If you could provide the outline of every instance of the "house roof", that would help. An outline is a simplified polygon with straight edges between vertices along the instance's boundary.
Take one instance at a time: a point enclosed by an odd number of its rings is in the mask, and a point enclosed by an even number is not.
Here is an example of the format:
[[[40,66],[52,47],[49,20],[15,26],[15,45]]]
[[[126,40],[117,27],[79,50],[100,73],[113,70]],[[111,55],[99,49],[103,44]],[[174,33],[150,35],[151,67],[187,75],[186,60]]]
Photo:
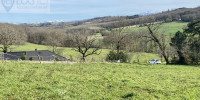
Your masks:
[[[23,54],[26,55],[27,59],[30,59],[28,58],[33,57],[37,59],[39,57],[45,57],[45,60],[49,60],[47,61],[54,59],[56,57],[58,57],[62,60],[66,60],[66,58],[62,56],[56,54],[48,50],[36,50],[34,51],[29,51],[15,52],[8,52],[4,54],[4,57],[8,59],[15,60],[16,60],[21,58]]]

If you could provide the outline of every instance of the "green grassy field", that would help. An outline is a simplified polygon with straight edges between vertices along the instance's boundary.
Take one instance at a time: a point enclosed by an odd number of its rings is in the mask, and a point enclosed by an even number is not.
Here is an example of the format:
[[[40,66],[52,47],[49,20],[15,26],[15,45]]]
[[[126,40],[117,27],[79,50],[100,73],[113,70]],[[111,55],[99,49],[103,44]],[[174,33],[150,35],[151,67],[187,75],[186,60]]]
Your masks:
[[[124,64],[98,63],[66,64],[35,64],[26,62],[10,62],[4,63],[0,62],[0,100],[29,100],[34,99],[51,100],[59,100],[63,99],[67,100],[72,99],[80,99],[84,100],[93,99],[106,99],[110,100],[131,99],[144,99],[151,100],[155,99],[168,100],[196,100],[200,98],[200,66],[185,66],[163,65],[152,65],[146,64],[142,65],[136,64]]]
[[[159,30],[159,34],[160,33],[168,35],[173,35],[178,31],[183,31],[183,27],[184,29],[186,27],[188,23],[186,22],[169,22],[171,23],[166,23],[162,24]],[[130,27],[132,28],[128,28],[127,31],[129,32],[133,32],[139,30],[144,30],[148,28],[144,27]]]

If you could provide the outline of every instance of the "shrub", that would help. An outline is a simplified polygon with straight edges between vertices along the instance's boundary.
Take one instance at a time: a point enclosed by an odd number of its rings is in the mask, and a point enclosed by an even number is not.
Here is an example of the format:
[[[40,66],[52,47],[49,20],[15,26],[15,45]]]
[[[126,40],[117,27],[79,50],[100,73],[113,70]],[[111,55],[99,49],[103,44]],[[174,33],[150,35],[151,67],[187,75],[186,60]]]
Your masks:
[[[34,60],[34,57],[30,57],[29,60],[32,61]]]
[[[117,52],[113,51],[110,51],[106,58],[107,61],[110,61],[115,62],[119,60],[121,61],[119,62],[127,62],[128,58],[128,55],[124,52],[119,52],[119,56],[118,58]]]
[[[110,51],[106,58],[107,61],[113,61],[117,60],[117,56],[116,52],[112,51]]]
[[[59,57],[57,57],[56,56],[55,61],[60,61]]]
[[[189,57],[190,64],[199,64],[200,60],[200,57],[198,53],[193,52],[193,53],[190,54]]]
[[[70,55],[70,60],[73,61],[73,57],[74,56]]]
[[[23,54],[22,53],[21,60],[26,60],[26,56],[27,55]]]
[[[179,60],[177,57],[172,57],[171,64],[178,64]]]
[[[40,61],[44,61],[44,57],[40,57]]]

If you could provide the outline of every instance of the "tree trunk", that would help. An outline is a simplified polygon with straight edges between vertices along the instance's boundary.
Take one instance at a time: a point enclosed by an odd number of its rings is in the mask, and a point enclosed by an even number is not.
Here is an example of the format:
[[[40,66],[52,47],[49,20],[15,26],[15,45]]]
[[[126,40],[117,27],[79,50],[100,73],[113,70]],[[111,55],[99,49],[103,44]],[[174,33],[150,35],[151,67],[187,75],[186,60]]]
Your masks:
[[[55,50],[53,45],[53,53],[55,53]]]
[[[85,62],[86,60],[85,54],[83,54],[82,61]]]
[[[185,64],[183,65],[187,64],[186,60],[182,52],[178,50],[177,51],[179,58],[179,62],[177,63],[181,64]]]
[[[170,64],[170,63],[167,56],[163,50],[163,54],[162,54],[166,62],[166,64]]]
[[[120,59],[120,55],[119,57],[120,50],[120,46],[118,44],[117,49],[117,57],[119,61]]]
[[[151,29],[152,28],[148,27],[149,32],[152,37],[153,40],[155,40],[153,41],[157,43],[159,47],[166,62],[166,64],[170,64],[170,63],[166,54],[164,45],[161,44],[159,40]]]
[[[5,53],[9,52],[8,51],[8,47],[4,46],[3,51]]]
[[[162,53],[162,55],[164,58],[166,62],[166,64],[170,64],[170,63],[165,51],[165,47],[162,46],[159,40],[155,37],[153,38],[157,41],[155,41],[158,45]]]
[[[55,45],[54,47],[53,45],[53,53],[55,53],[56,49]]]

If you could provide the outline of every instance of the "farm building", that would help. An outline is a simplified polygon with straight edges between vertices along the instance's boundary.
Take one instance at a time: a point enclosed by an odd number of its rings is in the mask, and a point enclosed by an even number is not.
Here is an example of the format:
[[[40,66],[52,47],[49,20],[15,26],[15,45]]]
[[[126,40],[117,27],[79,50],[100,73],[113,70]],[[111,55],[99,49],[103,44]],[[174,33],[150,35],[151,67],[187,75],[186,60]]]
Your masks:
[[[29,60],[38,61],[40,60],[45,61],[52,61],[56,60],[63,61],[67,61],[68,59],[62,56],[56,54],[48,50],[39,50],[35,49],[35,51],[31,51],[17,52],[10,52],[4,53],[2,58],[5,60],[20,60],[24,55],[25,60]]]

